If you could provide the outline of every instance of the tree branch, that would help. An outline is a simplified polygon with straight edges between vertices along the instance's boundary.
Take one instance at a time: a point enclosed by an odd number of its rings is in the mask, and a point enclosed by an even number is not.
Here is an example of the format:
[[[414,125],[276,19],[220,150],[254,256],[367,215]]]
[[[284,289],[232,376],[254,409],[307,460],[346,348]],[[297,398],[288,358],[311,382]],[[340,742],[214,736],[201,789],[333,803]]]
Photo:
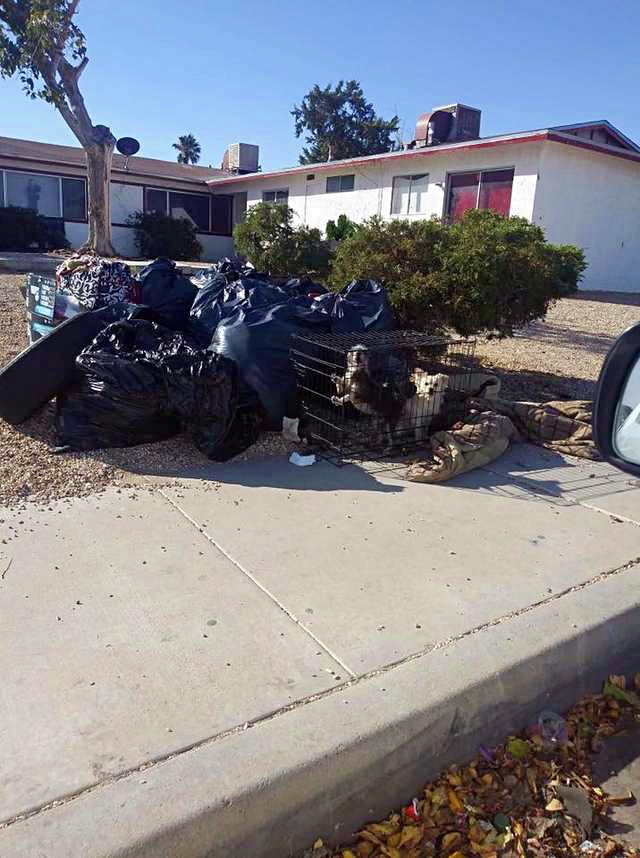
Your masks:
[[[88,58],[84,57],[79,66],[74,66],[64,59],[60,63],[59,73],[69,105],[78,123],[86,136],[90,138],[93,126],[78,86],[78,79],[88,62]]]
[[[59,37],[57,43],[55,55],[53,58],[53,72],[54,76],[57,74],[59,65],[64,60],[64,51],[66,43],[70,33],[73,17],[81,0],[71,0],[67,13],[66,20],[66,24],[62,29]]]

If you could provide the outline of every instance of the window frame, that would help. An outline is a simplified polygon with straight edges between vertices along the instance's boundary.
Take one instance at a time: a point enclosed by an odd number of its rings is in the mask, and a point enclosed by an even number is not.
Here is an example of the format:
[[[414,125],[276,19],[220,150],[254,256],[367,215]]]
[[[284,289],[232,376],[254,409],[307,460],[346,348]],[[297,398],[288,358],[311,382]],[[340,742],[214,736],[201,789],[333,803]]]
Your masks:
[[[463,175],[478,174],[479,176],[474,210],[478,210],[483,181],[483,176],[488,173],[509,171],[513,171],[512,184],[512,189],[515,176],[515,165],[507,165],[498,167],[469,169],[447,172],[446,176],[444,200],[442,219],[448,223],[452,223],[449,211],[450,207],[451,178]]]
[[[400,174],[392,177],[391,197],[390,206],[390,215],[393,217],[399,217],[424,216],[427,212],[419,211],[410,211],[411,205],[411,193],[414,180],[426,178],[426,190],[429,186],[429,180],[430,174],[426,172],[417,174]],[[394,194],[396,179],[409,179],[409,191],[407,201],[407,212],[393,212]]]
[[[76,175],[65,173],[53,173],[49,171],[34,169],[24,169],[12,167],[0,166],[0,170],[2,186],[2,193],[4,206],[8,208],[7,187],[7,173],[13,173],[25,175],[34,175],[41,176],[58,180],[58,192],[59,206],[61,214],[57,216],[52,216],[42,215],[49,220],[62,220],[69,223],[77,223],[88,224],[88,193],[87,180],[85,176]],[[85,217],[81,219],[65,217],[64,212],[64,203],[62,185],[64,179],[69,179],[81,181],[84,187],[84,209]]]
[[[165,213],[169,213],[169,193],[195,196],[208,198],[209,203],[208,207],[209,217],[208,229],[204,231],[196,227],[196,233],[200,235],[211,235],[228,237],[232,236],[233,226],[233,194],[217,194],[186,191],[176,188],[164,188],[153,185],[145,184],[141,186],[143,189],[143,205],[144,213],[147,214],[146,205],[146,195],[148,190],[164,192],[166,202]],[[220,197],[222,196],[227,197],[231,200],[228,232],[223,232],[213,231],[212,227],[213,221],[212,200],[216,196]],[[127,224],[113,224],[111,225],[127,226]],[[134,183],[124,183],[120,182],[120,184],[136,184]]]
[[[329,176],[326,177],[325,188],[325,193],[346,193],[355,191],[355,173],[353,174],[341,174]],[[336,179],[339,181],[340,187],[334,190],[329,190],[329,181]],[[352,187],[346,189],[342,187],[343,179],[352,179]]]
[[[262,202],[274,204],[284,204],[288,205],[289,191],[288,186],[283,188],[276,188],[264,190],[262,192]],[[283,202],[282,200],[279,201],[275,198],[277,194],[284,194],[286,198]],[[274,200],[265,200],[265,194],[274,194]]]

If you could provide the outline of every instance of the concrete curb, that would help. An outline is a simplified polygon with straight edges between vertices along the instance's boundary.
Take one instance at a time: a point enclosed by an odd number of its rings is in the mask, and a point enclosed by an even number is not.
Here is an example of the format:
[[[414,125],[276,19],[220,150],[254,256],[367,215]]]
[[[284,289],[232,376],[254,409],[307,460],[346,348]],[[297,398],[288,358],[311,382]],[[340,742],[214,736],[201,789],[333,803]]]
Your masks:
[[[63,856],[165,858],[281,858],[299,853],[320,835],[329,842],[346,840],[364,821],[380,817],[417,794],[422,784],[448,764],[470,760],[481,743],[493,744],[524,725],[543,707],[563,710],[587,690],[596,690],[608,672],[636,668],[640,657],[640,566],[632,565],[434,649],[280,712],[246,729],[238,729],[159,762],[60,801],[0,830],[0,854],[19,858],[59,858]]]

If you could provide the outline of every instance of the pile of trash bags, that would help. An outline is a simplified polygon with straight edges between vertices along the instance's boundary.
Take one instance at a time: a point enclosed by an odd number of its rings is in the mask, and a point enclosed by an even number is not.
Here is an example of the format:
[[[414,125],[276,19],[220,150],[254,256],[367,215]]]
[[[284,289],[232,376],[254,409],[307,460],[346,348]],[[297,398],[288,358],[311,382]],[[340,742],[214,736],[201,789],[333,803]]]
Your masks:
[[[58,270],[55,281],[29,274],[26,295],[32,345],[0,373],[0,417],[18,424],[56,395],[56,428],[59,445],[79,450],[136,445],[188,432],[197,447],[212,459],[225,460],[255,443],[262,429],[282,430],[283,419],[298,417],[296,374],[290,356],[290,337],[304,329],[332,333],[383,331],[392,328],[392,315],[385,290],[373,281],[353,281],[337,294],[306,278],[278,282],[237,259],[226,259],[188,278],[170,259],[158,258],[134,277],[126,264],[88,256],[70,258]]]

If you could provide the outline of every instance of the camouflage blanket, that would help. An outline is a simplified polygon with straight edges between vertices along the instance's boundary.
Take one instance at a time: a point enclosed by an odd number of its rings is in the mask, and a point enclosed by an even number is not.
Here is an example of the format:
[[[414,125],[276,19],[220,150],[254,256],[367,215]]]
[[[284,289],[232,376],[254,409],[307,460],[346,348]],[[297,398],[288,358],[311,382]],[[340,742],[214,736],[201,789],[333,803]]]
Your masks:
[[[489,463],[503,454],[508,448],[511,441],[524,440],[564,454],[595,460],[601,458],[593,442],[591,423],[593,402],[585,401],[534,403],[469,398],[465,403],[466,416],[450,430],[437,432],[430,439],[432,458],[409,465],[406,476],[411,481],[432,483],[445,481],[457,475]]]
[[[556,452],[597,461],[601,458],[593,440],[592,429],[592,413],[593,403],[589,401],[552,401],[540,404],[524,402],[511,402],[500,400],[492,405],[502,414],[508,416],[518,429],[524,440],[543,446]]]

